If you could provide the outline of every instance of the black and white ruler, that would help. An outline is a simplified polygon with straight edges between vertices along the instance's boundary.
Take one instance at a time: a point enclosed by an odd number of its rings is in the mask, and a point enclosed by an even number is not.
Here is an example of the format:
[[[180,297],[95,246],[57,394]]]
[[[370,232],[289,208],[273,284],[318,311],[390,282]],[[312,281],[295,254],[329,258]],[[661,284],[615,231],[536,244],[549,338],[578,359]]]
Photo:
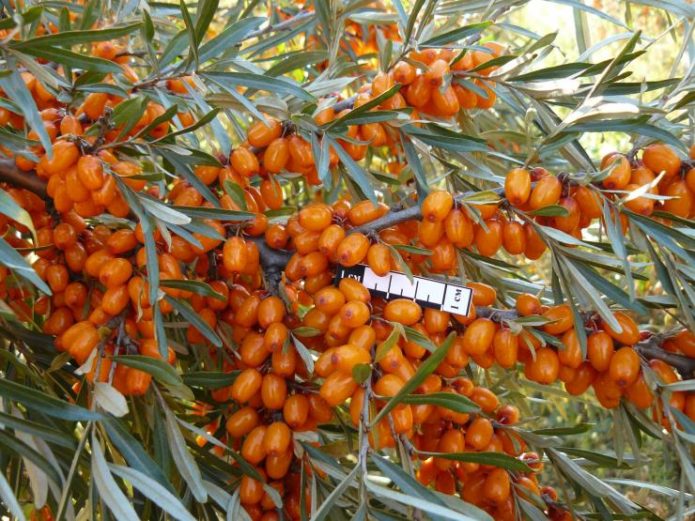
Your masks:
[[[472,302],[472,290],[466,286],[415,276],[410,280],[407,275],[401,272],[392,271],[382,277],[376,274],[366,265],[357,265],[352,267],[339,267],[336,274],[336,283],[343,278],[352,278],[360,282],[369,290],[372,295],[390,300],[397,298],[406,298],[414,301],[422,306],[461,315],[468,315]]]

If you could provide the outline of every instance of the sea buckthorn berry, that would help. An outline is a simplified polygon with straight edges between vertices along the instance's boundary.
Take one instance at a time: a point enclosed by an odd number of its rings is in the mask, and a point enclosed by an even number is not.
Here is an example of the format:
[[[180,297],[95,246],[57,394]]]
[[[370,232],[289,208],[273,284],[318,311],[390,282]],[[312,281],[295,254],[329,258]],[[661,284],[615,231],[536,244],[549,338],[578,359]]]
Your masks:
[[[339,313],[340,318],[344,325],[352,329],[363,325],[370,319],[370,311],[368,306],[362,301],[357,300],[355,301],[350,301],[343,305],[340,310]]]
[[[513,220],[503,222],[502,237],[502,247],[511,255],[519,255],[524,253],[526,249],[526,237],[523,224]]]
[[[466,430],[465,437],[466,445],[475,450],[483,450],[488,446],[492,438],[494,431],[492,424],[488,419],[480,417],[472,421]]]
[[[267,454],[273,455],[284,454],[287,450],[292,440],[292,432],[285,422],[274,422],[268,426],[265,432],[263,443],[264,448]]]
[[[695,206],[695,198],[692,192],[683,180],[677,179],[670,182],[664,190],[663,195],[671,198],[665,200],[662,207],[663,211],[673,214],[679,217],[686,218],[691,216],[693,207]]]
[[[263,166],[268,172],[277,173],[284,169],[288,162],[290,157],[289,145],[286,139],[280,137],[273,140],[267,147],[263,156]]]
[[[237,438],[241,438],[247,434],[259,424],[260,420],[258,413],[253,407],[243,407],[229,417],[226,423],[226,429],[230,436]]]
[[[263,404],[268,410],[279,410],[283,408],[287,395],[287,387],[286,380],[282,377],[272,373],[270,374],[266,374],[263,378],[261,389],[261,396]]]
[[[474,237],[474,227],[472,221],[459,209],[453,209],[447,216],[444,222],[444,228],[447,239],[458,248],[464,248],[472,244]]]
[[[480,254],[486,257],[490,257],[494,256],[502,245],[502,224],[497,220],[488,220],[483,224],[486,226],[478,226],[475,233],[475,244]]]
[[[550,321],[543,326],[544,331],[552,335],[560,335],[573,327],[574,321],[572,310],[568,304],[564,304],[551,307],[541,314],[543,317]]]
[[[322,204],[316,204],[303,208],[298,215],[300,225],[308,230],[320,232],[327,228],[331,224],[332,216],[332,210],[328,205]]]
[[[348,212],[347,216],[350,223],[354,226],[359,226],[372,221],[382,216],[388,212],[388,206],[381,204],[375,204],[369,200],[364,200],[354,205]]]
[[[422,315],[422,308],[416,303],[407,299],[394,299],[387,304],[384,308],[383,313],[384,319],[410,326],[418,322]]]
[[[527,169],[520,168],[516,168],[509,171],[505,179],[505,197],[509,202],[511,204],[518,207],[524,205],[529,199],[531,192],[531,176]]]
[[[266,298],[261,301],[258,307],[258,322],[261,328],[266,329],[272,324],[281,322],[285,316],[285,307],[282,301],[279,297],[273,295]]]
[[[133,270],[132,265],[128,260],[121,258],[117,258],[106,261],[99,271],[99,281],[108,288],[112,288],[120,286],[126,283],[130,279]]]
[[[598,331],[588,336],[587,341],[587,358],[589,362],[596,371],[603,372],[608,370],[610,362],[615,350],[612,337],[604,331]]]
[[[562,342],[565,347],[558,350],[558,356],[560,363],[564,366],[575,369],[579,367],[583,361],[581,346],[577,337],[577,333],[574,329],[570,329],[562,335]]]
[[[347,267],[353,266],[361,262],[366,257],[370,244],[369,240],[363,233],[352,233],[343,239],[338,246],[336,254],[337,259],[340,264]]]
[[[479,355],[487,351],[491,346],[497,327],[492,321],[486,318],[478,318],[466,327],[463,337],[463,343],[467,353],[473,355]]]
[[[76,172],[80,181],[87,189],[91,191],[100,189],[103,185],[105,181],[105,176],[101,159],[95,156],[89,155],[84,155],[78,159]]]
[[[508,369],[513,367],[517,364],[519,344],[518,336],[514,334],[509,330],[500,329],[495,334],[493,338],[493,352],[497,363],[502,367]]]
[[[391,265],[391,253],[388,247],[382,243],[370,245],[367,254],[367,263],[374,273],[380,276],[384,276],[390,271]]]
[[[245,460],[254,465],[258,464],[266,457],[267,453],[264,442],[267,429],[267,427],[263,425],[258,425],[249,432],[242,445],[241,454]]]
[[[326,378],[319,391],[320,396],[330,407],[335,407],[346,401],[354,392],[357,387],[357,385],[350,374],[343,373],[339,371],[335,371]]]
[[[231,393],[231,397],[239,403],[243,404],[249,401],[261,388],[263,377],[259,371],[253,368],[248,368],[241,372],[232,385]]]
[[[319,251],[327,257],[332,259],[336,253],[339,245],[345,237],[346,234],[344,228],[337,224],[330,225],[321,232],[318,243]]]
[[[631,175],[631,168],[628,159],[622,154],[613,153],[605,156],[601,162],[601,169],[609,169],[609,173],[602,181],[602,185],[609,190],[619,190],[628,185]]]
[[[528,201],[529,209],[534,210],[557,204],[562,194],[562,184],[555,176],[549,175],[537,181],[536,185],[532,190]]]
[[[681,160],[669,145],[656,143],[650,145],[645,148],[642,157],[643,164],[657,175],[664,171],[665,177],[669,178],[674,176],[680,171],[681,165]]]
[[[472,298],[474,306],[490,306],[495,303],[497,296],[497,291],[492,286],[478,282],[470,282],[467,286],[472,290],[473,294]]]
[[[478,405],[484,413],[491,413],[499,407],[499,400],[495,394],[487,388],[481,387],[476,387],[469,398]]]
[[[501,504],[508,500],[510,496],[511,486],[511,481],[508,473],[506,469],[499,468],[495,468],[486,476],[484,484],[484,494],[486,499],[496,504]]]
[[[526,373],[528,378],[539,383],[548,385],[554,383],[558,377],[560,366],[558,355],[554,350],[548,347],[542,347],[536,351],[535,359],[530,362],[526,365]]]
[[[636,406],[643,409],[651,406],[655,397],[641,373],[634,382],[628,386],[625,392],[626,397]]]
[[[267,126],[264,121],[259,121],[253,124],[248,130],[247,135],[247,139],[250,145],[256,147],[263,148],[269,145],[274,140],[280,137],[282,130],[282,124],[277,120],[266,117]]]
[[[626,346],[617,350],[611,358],[609,365],[609,371],[610,377],[619,387],[624,388],[632,384],[638,377],[640,370],[640,364],[639,355],[632,347]]]
[[[621,311],[614,312],[614,317],[621,327],[621,332],[614,329],[606,322],[602,318],[601,322],[601,326],[619,345],[635,345],[640,339],[640,334],[636,322],[625,313]]]
[[[257,157],[248,149],[244,147],[238,147],[230,154],[230,162],[235,171],[242,175],[242,176],[249,177],[259,172],[260,166]]]
[[[290,428],[295,429],[306,423],[309,415],[309,401],[303,394],[295,394],[287,398],[283,407],[283,418],[285,422]]]
[[[424,200],[422,204],[422,210],[423,218],[429,221],[443,221],[447,216],[453,207],[454,201],[453,197],[449,192],[443,191],[431,192]]]

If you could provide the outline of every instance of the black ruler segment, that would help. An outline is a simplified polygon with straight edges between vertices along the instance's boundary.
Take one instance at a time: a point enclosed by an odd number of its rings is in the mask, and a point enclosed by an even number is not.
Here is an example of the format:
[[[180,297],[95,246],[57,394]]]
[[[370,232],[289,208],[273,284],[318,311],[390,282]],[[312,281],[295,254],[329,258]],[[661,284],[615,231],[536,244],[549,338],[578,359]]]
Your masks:
[[[414,301],[422,306],[462,315],[468,315],[472,302],[472,290],[465,286],[416,276],[409,280],[408,276],[401,272],[393,271],[383,276],[376,275],[367,265],[357,265],[352,267],[339,267],[336,274],[336,285],[342,278],[351,278],[360,282],[375,296],[390,300],[398,298],[406,298]]]

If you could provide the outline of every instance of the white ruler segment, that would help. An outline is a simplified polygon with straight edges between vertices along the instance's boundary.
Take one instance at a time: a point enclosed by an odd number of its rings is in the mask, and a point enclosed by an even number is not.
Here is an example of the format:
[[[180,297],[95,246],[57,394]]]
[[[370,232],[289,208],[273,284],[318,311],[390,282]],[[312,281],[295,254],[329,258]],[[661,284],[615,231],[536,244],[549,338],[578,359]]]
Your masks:
[[[393,271],[383,276],[376,275],[368,266],[358,265],[349,268],[340,267],[336,274],[336,282],[344,278],[352,278],[362,283],[373,295],[390,300],[397,298],[406,298],[414,301],[423,306],[461,315],[468,315],[472,301],[472,289],[462,285],[414,276],[411,282],[405,273]]]

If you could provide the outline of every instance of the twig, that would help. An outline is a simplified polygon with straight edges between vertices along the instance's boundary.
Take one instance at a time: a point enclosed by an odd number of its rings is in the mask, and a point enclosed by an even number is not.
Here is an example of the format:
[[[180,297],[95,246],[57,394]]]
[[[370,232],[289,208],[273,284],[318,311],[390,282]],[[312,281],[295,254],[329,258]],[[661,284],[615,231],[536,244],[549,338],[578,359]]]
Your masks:
[[[292,17],[284,21],[274,25],[269,25],[262,29],[259,29],[248,34],[245,39],[248,39],[262,36],[270,32],[289,30],[293,28],[293,25],[315,15],[315,12],[302,10],[300,11]],[[237,44],[239,47],[241,44]]]
[[[695,375],[695,359],[666,351],[660,345],[662,340],[657,334],[649,339],[635,345],[635,350],[645,358],[650,360],[655,359],[664,361],[679,372],[683,379],[692,379]]]
[[[28,172],[21,171],[15,164],[13,158],[0,158],[0,182],[6,182],[20,188],[24,188],[40,196],[45,197],[46,193],[46,182],[39,178],[33,170]]]

